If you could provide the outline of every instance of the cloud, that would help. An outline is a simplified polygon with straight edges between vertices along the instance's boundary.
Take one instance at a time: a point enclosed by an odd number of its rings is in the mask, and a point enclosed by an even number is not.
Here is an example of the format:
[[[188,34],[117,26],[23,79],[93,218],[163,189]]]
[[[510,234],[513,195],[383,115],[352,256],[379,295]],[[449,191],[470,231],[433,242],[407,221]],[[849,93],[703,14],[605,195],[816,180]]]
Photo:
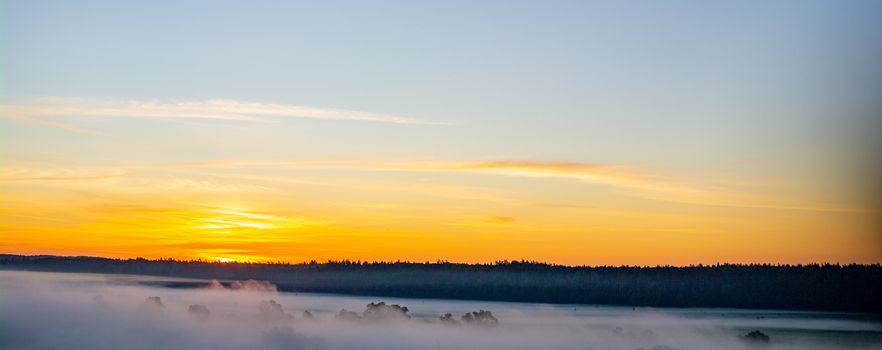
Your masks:
[[[336,164],[344,164],[346,162],[325,160],[242,160],[238,161],[228,160],[211,160],[209,161],[203,161],[183,162],[168,164],[170,167],[205,169],[217,168],[221,169],[228,168],[274,166],[311,167],[309,166],[321,167],[325,167]]]
[[[326,167],[356,170],[379,171],[438,172],[476,173],[520,177],[549,178],[566,178],[601,184],[619,185],[634,187],[647,185],[654,176],[645,170],[631,165],[621,164],[539,161],[502,161],[480,162],[466,162],[448,161],[446,162],[399,162],[395,163],[373,162],[328,164]]]
[[[0,105],[0,117],[36,124],[50,126],[84,134],[96,135],[97,132],[81,129],[76,126],[46,119],[56,117],[125,118],[158,119],[195,119],[252,122],[266,122],[281,118],[357,121],[398,124],[445,125],[446,123],[396,115],[339,109],[219,99],[169,102],[164,101],[124,100],[106,100],[71,98],[40,98],[24,103]]]
[[[322,170],[394,172],[458,173],[526,178],[566,180],[607,187],[621,195],[658,201],[695,205],[761,209],[855,213],[873,213],[882,212],[881,208],[863,207],[838,207],[797,200],[781,194],[770,194],[767,189],[758,189],[739,183],[716,182],[712,179],[698,181],[678,179],[650,169],[630,164],[588,163],[552,161],[502,161],[468,162],[458,161],[408,162],[343,160],[215,160],[151,165],[147,164],[128,164],[129,168],[137,169],[146,173],[128,177],[131,188],[171,191],[246,193],[268,193],[277,189],[263,184],[284,183],[308,186],[336,187],[387,193],[413,193],[459,199],[493,202],[511,205],[528,205],[552,208],[595,208],[595,205],[572,204],[526,200],[508,197],[481,187],[446,185],[421,181],[405,184],[368,183],[361,181],[302,180],[284,176],[272,176],[223,172],[199,175],[173,176],[144,175],[151,172],[182,168],[191,170],[229,169],[259,167],[279,167]],[[130,175],[128,170],[116,167],[25,166],[0,167],[0,181],[55,180],[79,180],[102,179]],[[241,183],[222,181],[226,178],[246,181]]]
[[[683,204],[745,208],[830,212],[872,213],[882,211],[880,208],[838,207],[802,203],[785,197],[769,195],[763,191],[747,188],[742,184],[718,183],[711,181],[689,181],[676,179],[645,167],[629,164],[593,163],[554,161],[497,161],[475,162],[452,161],[418,162],[336,161],[259,160],[245,161],[219,161],[180,163],[175,166],[211,168],[216,167],[232,168],[258,166],[278,166],[355,171],[384,171],[450,173],[468,173],[501,176],[572,180],[594,185],[608,186],[627,196]],[[547,207],[590,208],[595,206],[573,205],[538,205]],[[515,200],[504,200],[508,203],[519,202]]]
[[[626,195],[654,200],[685,204],[747,208],[808,211],[866,213],[881,212],[882,208],[835,207],[820,205],[807,205],[785,198],[768,195],[733,185],[677,180],[635,165],[549,161],[493,161],[489,162],[440,162],[418,163],[384,164],[374,165],[375,169],[406,171],[449,172],[462,172],[519,177],[569,179],[592,184],[611,186]]]
[[[6,110],[6,106],[0,105],[0,117],[27,123],[31,124],[51,127],[69,131],[75,133],[90,136],[103,136],[103,134],[98,132],[81,128],[67,123],[37,118],[11,112]]]
[[[306,180],[289,177],[257,175],[236,173],[220,173],[212,175],[221,178],[299,185],[313,187],[328,187],[349,189],[359,191],[420,195],[474,201],[490,202],[504,204],[522,204],[524,202],[488,191],[484,188],[468,186],[447,185],[423,181],[396,183],[392,185],[377,183],[337,181],[326,179],[320,181],[316,180]],[[366,166],[359,166],[352,163],[332,162],[326,162],[323,164],[313,163],[301,167],[316,169],[333,169],[359,171],[366,171],[371,169]],[[253,165],[253,162],[222,162],[224,168]],[[290,162],[277,162],[286,166],[298,166],[296,161]],[[209,168],[220,167],[212,162]],[[388,204],[382,206],[391,207]]]
[[[272,229],[284,227],[293,228],[321,224],[321,221],[296,217],[284,217],[266,214],[238,210],[220,209],[213,209],[202,213],[202,217],[195,219],[200,223],[195,228],[206,229],[219,229],[223,230],[234,229]]]
[[[596,205],[582,204],[564,203],[546,202],[533,203],[533,205],[537,207],[550,208],[575,209],[596,209],[601,207]]]
[[[534,178],[564,179],[573,180],[590,184],[608,186],[619,190],[628,195],[665,201],[699,204],[709,204],[717,193],[710,189],[679,181],[675,181],[642,167],[626,164],[590,163],[554,161],[492,161],[488,162],[422,162],[400,163],[379,163],[355,165],[351,169],[372,170],[454,173],[469,173],[502,176]]]
[[[48,166],[32,166],[18,165],[16,166],[5,166],[0,169],[0,181],[30,181],[53,180],[91,180],[113,178],[125,176],[129,174],[127,170],[116,167],[70,167]]]
[[[508,229],[516,227],[525,227],[525,225],[518,224],[516,217],[495,215],[488,215],[472,219],[449,223],[449,225],[462,227],[483,228],[504,227]]]
[[[125,178],[120,182],[116,182],[126,191],[161,193],[179,193],[183,192],[204,193],[266,193],[274,188],[245,182],[230,182],[211,176],[153,174],[135,166],[129,166],[125,167],[36,163],[25,162],[15,164],[0,166],[0,181],[8,182],[17,181],[73,181],[102,180],[114,178]]]
[[[274,189],[270,188],[271,187],[242,183],[223,181],[209,177],[192,177],[188,178],[179,176],[145,176],[133,180],[131,183],[133,188],[138,189],[148,189],[152,191],[175,192],[183,191],[205,193],[251,193],[268,192]]]
[[[582,180],[588,182],[637,186],[651,177],[647,172],[630,165],[565,162],[496,161],[492,162],[383,162],[334,160],[216,160],[207,161],[176,163],[170,166],[177,167],[204,168],[236,168],[262,166],[280,166],[319,169],[330,169],[360,171],[442,172],[465,172],[512,176],[546,178],[568,178]]]
[[[495,224],[509,224],[515,222],[516,220],[515,218],[506,216],[501,216],[491,215],[493,216],[488,216],[484,221],[488,223]]]

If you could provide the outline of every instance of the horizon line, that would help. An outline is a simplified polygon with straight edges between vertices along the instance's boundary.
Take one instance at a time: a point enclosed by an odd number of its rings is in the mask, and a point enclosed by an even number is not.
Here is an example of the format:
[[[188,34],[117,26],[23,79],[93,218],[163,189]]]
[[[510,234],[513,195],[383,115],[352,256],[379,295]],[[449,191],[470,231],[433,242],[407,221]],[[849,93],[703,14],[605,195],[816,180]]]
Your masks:
[[[202,263],[224,265],[238,264],[243,265],[290,265],[294,266],[303,265],[325,265],[346,263],[355,265],[388,264],[437,265],[494,266],[517,263],[555,267],[578,268],[666,268],[670,267],[677,268],[734,266],[742,267],[753,266],[790,267],[833,266],[844,267],[851,266],[874,267],[882,267],[882,263],[878,262],[869,263],[847,262],[849,263],[835,262],[785,263],[757,262],[745,263],[718,262],[709,264],[702,263],[683,265],[664,264],[648,265],[591,265],[587,264],[579,265],[573,265],[526,259],[514,260],[503,259],[490,262],[459,262],[440,259],[433,261],[390,260],[351,260],[347,259],[319,261],[315,260],[295,262],[282,260],[257,262],[253,261],[223,261],[198,258],[192,259],[160,258],[131,257],[123,258],[88,255],[62,255],[44,254],[26,255],[22,254],[0,253],[0,256],[12,256],[32,258],[39,257],[70,258],[86,258],[124,261],[141,260],[151,262],[161,262],[168,261],[180,263]]]

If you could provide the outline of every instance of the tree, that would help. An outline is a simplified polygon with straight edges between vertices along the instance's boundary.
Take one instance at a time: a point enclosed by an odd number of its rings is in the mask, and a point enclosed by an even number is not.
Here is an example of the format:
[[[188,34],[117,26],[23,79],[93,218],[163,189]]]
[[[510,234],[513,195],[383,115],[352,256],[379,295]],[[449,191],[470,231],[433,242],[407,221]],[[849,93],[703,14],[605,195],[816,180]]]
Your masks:
[[[404,320],[410,319],[411,315],[408,315],[408,308],[395,304],[389,305],[384,302],[374,303],[373,302],[368,304],[366,309],[363,313],[364,320],[375,321]]]
[[[770,342],[770,337],[766,334],[760,331],[756,330],[741,336],[741,339],[751,345],[756,346],[768,346]]]
[[[482,326],[495,326],[499,323],[497,318],[493,316],[491,311],[485,310],[478,310],[480,311],[470,312],[462,316],[461,319],[464,323],[471,325]]]
[[[442,324],[451,325],[458,325],[460,322],[458,320],[454,319],[451,313],[445,313],[444,315],[440,317],[440,320]]]
[[[145,300],[145,305],[150,308],[155,309],[160,309],[164,308],[164,306],[162,302],[160,297],[156,296],[148,296]]]
[[[336,315],[335,318],[339,320],[350,321],[360,321],[361,317],[356,313],[345,309],[341,309]]]
[[[190,315],[199,320],[207,320],[210,315],[208,308],[204,305],[197,304],[193,304],[188,307],[188,311]]]
[[[288,320],[292,319],[292,316],[284,312],[282,305],[273,300],[265,300],[260,302],[259,309],[260,311],[259,316],[264,319],[271,321]]]

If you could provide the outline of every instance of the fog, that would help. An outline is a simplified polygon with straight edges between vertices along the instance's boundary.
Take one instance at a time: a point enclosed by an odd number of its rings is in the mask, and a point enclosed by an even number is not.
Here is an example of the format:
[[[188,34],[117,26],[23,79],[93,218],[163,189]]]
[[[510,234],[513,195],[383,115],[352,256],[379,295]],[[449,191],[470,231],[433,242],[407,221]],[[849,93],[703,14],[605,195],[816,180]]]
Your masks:
[[[512,303],[340,296],[278,292],[272,284],[259,281],[204,281],[205,288],[175,289],[144,285],[150,281],[168,281],[174,279],[133,276],[44,273],[0,271],[0,349],[404,349],[627,349],[663,350],[678,349],[882,349],[882,321],[877,317],[839,314],[706,309],[660,309]],[[769,336],[768,341],[744,336],[753,330]]]

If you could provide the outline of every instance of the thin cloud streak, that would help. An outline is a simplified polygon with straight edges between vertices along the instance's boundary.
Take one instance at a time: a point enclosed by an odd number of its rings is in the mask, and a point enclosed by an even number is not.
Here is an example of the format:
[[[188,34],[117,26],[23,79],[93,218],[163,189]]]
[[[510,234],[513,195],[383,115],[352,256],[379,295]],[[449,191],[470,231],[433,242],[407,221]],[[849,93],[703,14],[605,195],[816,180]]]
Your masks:
[[[539,202],[537,203],[532,203],[533,206],[544,208],[567,209],[597,209],[601,206],[586,204],[559,203],[549,202]]]
[[[95,180],[121,177],[131,174],[127,170],[115,167],[58,167],[36,166],[5,166],[0,169],[0,181],[52,181],[75,180]]]
[[[567,179],[615,188],[625,195],[660,201],[685,204],[742,208],[808,211],[854,213],[869,213],[882,212],[882,208],[830,207],[819,205],[801,205],[788,199],[760,194],[746,190],[734,189],[727,185],[718,186],[674,180],[657,173],[633,165],[621,164],[541,161],[442,162],[370,162],[348,161],[300,161],[265,160],[261,161],[222,161],[198,163],[186,163],[185,166],[210,168],[221,166],[231,168],[257,166],[283,166],[354,171],[386,171],[452,173],[470,173],[501,176]]]
[[[83,135],[96,137],[105,136],[102,133],[91,130],[81,128],[70,124],[57,121],[36,118],[20,114],[14,109],[8,109],[7,106],[0,105],[0,118],[4,118],[35,125],[52,127]]]
[[[566,162],[516,161],[473,162],[392,162],[293,160],[259,160],[237,161],[212,160],[212,161],[158,164],[158,168],[226,169],[256,167],[285,167],[350,171],[458,173],[468,173],[486,175],[570,180],[613,188],[622,195],[659,201],[684,204],[738,208],[851,213],[882,213],[882,208],[862,207],[834,207],[794,201],[785,197],[767,195],[760,192],[726,186],[674,180],[632,165]],[[139,181],[139,188],[145,187],[155,188],[159,185],[166,189],[223,192],[259,191],[266,192],[270,187],[253,184],[225,184],[212,178],[230,178],[268,183],[281,182],[303,185],[339,187],[373,191],[416,193],[468,200],[477,200],[510,204],[537,205],[532,202],[485,193],[475,188],[421,184],[410,186],[395,186],[317,181],[307,181],[285,177],[246,174],[210,173],[196,178],[148,177]],[[7,166],[0,168],[0,181],[63,180],[93,180],[125,176],[130,174],[126,169],[106,167]],[[537,206],[576,208],[596,208],[595,206],[550,204],[544,203]],[[138,168],[158,170],[153,166],[142,165]]]
[[[0,117],[37,124],[56,127],[83,134],[95,134],[95,132],[84,130],[74,126],[45,119],[56,117],[123,118],[162,119],[196,119],[249,122],[269,122],[279,118],[354,121],[400,124],[429,125],[447,125],[446,123],[415,118],[387,114],[339,109],[219,99],[171,102],[132,100],[102,100],[71,98],[37,98],[30,102],[18,104],[0,104]]]
[[[462,170],[497,174],[511,176],[570,178],[585,182],[612,186],[624,190],[626,194],[662,201],[687,204],[744,208],[851,213],[869,213],[882,212],[882,208],[829,207],[810,205],[798,205],[779,199],[730,189],[710,187],[670,180],[656,174],[640,170],[631,166],[616,164],[581,163],[573,162],[556,162],[500,161],[469,164],[459,166]]]
[[[322,168],[335,164],[342,164],[347,162],[320,160],[264,160],[242,161],[231,161],[218,160],[214,161],[201,161],[172,163],[168,166],[179,168],[209,169],[214,168],[222,169],[227,168],[231,169],[233,168],[248,167],[252,166],[257,167],[265,166],[269,167],[274,166],[282,166],[305,167],[314,166]]]

